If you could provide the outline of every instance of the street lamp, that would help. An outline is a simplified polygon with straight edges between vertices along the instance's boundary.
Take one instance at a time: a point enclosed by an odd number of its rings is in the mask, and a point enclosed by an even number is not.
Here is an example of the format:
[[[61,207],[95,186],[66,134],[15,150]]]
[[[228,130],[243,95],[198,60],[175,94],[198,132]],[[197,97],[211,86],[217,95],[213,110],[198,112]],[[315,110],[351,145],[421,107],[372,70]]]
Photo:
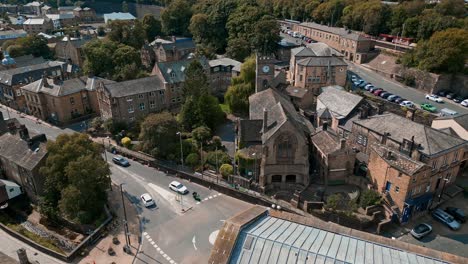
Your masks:
[[[181,160],[182,168],[184,165],[183,146],[182,141],[181,132],[178,132],[175,134],[179,135],[180,143]]]
[[[440,203],[442,195],[443,195],[445,187],[447,182],[449,182],[449,179],[448,178],[444,178],[444,183],[441,191],[439,195],[439,199],[438,202]]]
[[[124,252],[128,253],[129,255],[131,252],[130,245],[130,239],[128,229],[128,224],[126,210],[124,199],[123,190],[123,183],[120,184],[120,188],[122,203],[124,214],[124,233],[126,241],[126,245],[124,247]]]

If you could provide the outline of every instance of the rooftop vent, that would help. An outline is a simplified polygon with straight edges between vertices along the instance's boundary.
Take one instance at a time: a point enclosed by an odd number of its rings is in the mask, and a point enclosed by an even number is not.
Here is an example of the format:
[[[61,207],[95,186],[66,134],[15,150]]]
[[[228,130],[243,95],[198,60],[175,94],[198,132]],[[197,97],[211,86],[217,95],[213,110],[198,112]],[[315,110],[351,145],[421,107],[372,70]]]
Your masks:
[[[247,237],[244,244],[243,248],[247,250],[251,250],[251,248],[253,243],[254,237],[252,236],[247,236]]]

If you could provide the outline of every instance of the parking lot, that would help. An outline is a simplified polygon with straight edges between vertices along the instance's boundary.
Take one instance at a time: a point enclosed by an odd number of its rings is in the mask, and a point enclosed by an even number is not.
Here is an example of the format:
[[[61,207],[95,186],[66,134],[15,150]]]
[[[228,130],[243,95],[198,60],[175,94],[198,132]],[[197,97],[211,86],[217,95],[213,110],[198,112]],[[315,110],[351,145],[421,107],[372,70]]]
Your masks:
[[[429,214],[417,219],[417,221],[407,224],[405,228],[407,232],[416,225],[420,223],[426,223],[432,226],[433,230],[430,234],[420,240],[415,239],[412,235],[408,233],[398,238],[398,240],[425,247],[430,248],[449,253],[466,257],[468,257],[468,222],[461,225],[460,229],[456,231],[452,231],[448,227],[437,221]],[[461,194],[455,198],[444,203],[440,208],[444,209],[448,206],[462,208],[465,213],[468,212],[468,199]]]

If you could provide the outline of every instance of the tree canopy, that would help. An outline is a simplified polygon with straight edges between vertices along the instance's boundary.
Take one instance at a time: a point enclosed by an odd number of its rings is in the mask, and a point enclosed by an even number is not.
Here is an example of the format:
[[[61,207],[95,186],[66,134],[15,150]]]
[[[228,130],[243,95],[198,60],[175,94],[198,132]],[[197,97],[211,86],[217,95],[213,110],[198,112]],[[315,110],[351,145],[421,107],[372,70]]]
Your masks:
[[[225,95],[225,101],[231,111],[234,113],[242,115],[247,115],[249,110],[249,96],[255,92],[255,78],[256,74],[255,71],[256,63],[254,57],[250,57],[242,64],[240,76],[236,77],[231,80],[231,85],[228,89]]]
[[[14,40],[9,40],[2,44],[2,49],[8,51],[11,57],[17,57],[30,54],[36,57],[42,57],[48,59],[52,57],[52,53],[47,45],[48,44],[47,39],[41,36],[28,35],[28,36]]]
[[[97,144],[93,142],[84,134],[75,133],[71,135],[66,134],[62,134],[57,137],[56,141],[49,141],[47,144],[48,155],[45,163],[40,169],[40,173],[45,176],[44,194],[41,205],[41,210],[53,220],[56,216],[60,214],[82,223],[92,223],[95,219],[100,217],[103,211],[103,207],[107,200],[107,195],[106,191],[110,184],[110,172],[108,164],[102,158],[102,148]]]
[[[152,114],[148,115],[141,124],[139,138],[141,142],[143,151],[152,155],[158,158],[170,159],[174,159],[177,154],[178,156],[178,138],[177,134],[178,130],[178,125],[174,116],[167,112],[161,112],[163,113]]]
[[[191,16],[192,16],[192,11],[188,2],[183,0],[173,0],[163,11],[161,15],[162,24],[162,28],[166,35],[179,35],[188,36],[189,34],[188,28],[189,28]]]

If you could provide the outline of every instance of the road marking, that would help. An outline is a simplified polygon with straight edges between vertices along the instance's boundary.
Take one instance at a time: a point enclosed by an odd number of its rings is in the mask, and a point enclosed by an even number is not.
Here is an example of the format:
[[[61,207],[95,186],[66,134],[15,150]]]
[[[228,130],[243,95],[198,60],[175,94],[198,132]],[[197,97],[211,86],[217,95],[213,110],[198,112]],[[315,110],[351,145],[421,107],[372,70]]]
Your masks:
[[[154,245],[156,243],[153,241],[151,241],[151,245]]]
[[[196,243],[196,238],[195,235],[192,239],[193,246],[195,250],[197,250]]]
[[[207,201],[208,199],[209,198],[204,198],[203,201]]]
[[[170,261],[171,259],[168,255],[166,258],[167,261]]]
[[[209,196],[208,199],[212,199],[213,197],[214,196]]]
[[[148,241],[150,241],[153,246],[162,257],[166,259],[166,260],[172,264],[176,264],[176,262],[166,253],[160,248],[157,245],[148,234],[149,233],[144,232],[143,234],[144,234]]]
[[[148,238],[148,241],[150,242],[154,241],[150,238]]]
[[[170,260],[170,263],[173,264],[175,263],[174,260]]]
[[[196,203],[197,205],[201,203],[199,202]]]
[[[143,232],[144,237],[145,236],[149,234],[147,232]]]
[[[164,254],[163,256],[164,258],[168,257],[167,254]]]

